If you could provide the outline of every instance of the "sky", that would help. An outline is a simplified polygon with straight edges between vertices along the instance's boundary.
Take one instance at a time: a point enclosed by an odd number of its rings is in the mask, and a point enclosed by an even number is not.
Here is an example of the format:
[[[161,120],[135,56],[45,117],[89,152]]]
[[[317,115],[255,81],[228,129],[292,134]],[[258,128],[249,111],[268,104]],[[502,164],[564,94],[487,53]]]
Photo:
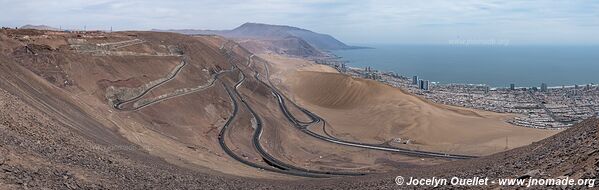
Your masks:
[[[469,43],[551,44],[599,44],[599,0],[563,0],[491,1],[469,0],[460,1],[414,0],[409,1],[397,0],[362,0],[358,1],[322,0],[201,0],[197,1],[185,0],[88,0],[65,0],[59,1],[37,0],[0,0],[0,26],[16,27],[27,24],[46,25],[68,29],[92,29],[107,30],[111,27],[115,30],[184,29],[231,29],[247,22],[253,22],[294,26],[332,35],[342,41],[355,44],[387,43],[410,44]]]

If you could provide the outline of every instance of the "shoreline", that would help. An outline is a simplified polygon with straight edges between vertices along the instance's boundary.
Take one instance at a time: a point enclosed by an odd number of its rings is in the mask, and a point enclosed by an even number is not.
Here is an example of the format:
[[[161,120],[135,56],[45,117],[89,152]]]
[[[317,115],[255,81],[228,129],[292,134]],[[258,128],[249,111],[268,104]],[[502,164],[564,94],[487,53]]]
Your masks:
[[[511,87],[504,87],[492,86],[487,84],[481,83],[482,84],[470,83],[446,83],[438,81],[430,81],[431,84],[436,85],[461,85],[468,86],[489,87],[491,91],[492,90],[508,89]],[[587,85],[590,87],[599,87],[599,84],[592,83],[589,83],[585,84],[572,84],[557,86],[547,86],[548,89],[557,89],[570,88],[583,87],[587,87]],[[537,88],[541,88],[541,86],[515,86],[516,89],[524,89]],[[376,69],[372,70],[382,73],[380,74],[396,74],[394,71],[384,71]],[[347,66],[347,68],[357,70],[364,70],[363,68],[357,67]],[[409,77],[397,74],[398,77],[400,77],[409,78]],[[367,67],[371,68],[370,66]],[[416,76],[418,75],[413,75]]]
[[[588,118],[599,115],[599,101],[595,101],[595,97],[599,96],[599,85],[594,84],[535,87],[491,87],[485,84],[444,83],[424,81],[431,84],[424,87],[415,84],[412,78],[400,75],[394,72],[386,72],[377,70],[370,67],[358,68],[348,66],[349,61],[341,60],[338,56],[334,55],[323,59],[308,59],[318,64],[327,65],[335,69],[340,73],[346,74],[351,76],[375,80],[406,91],[436,103],[499,113],[509,113],[523,115],[506,121],[511,124],[516,126],[551,130],[567,128]],[[578,99],[586,101],[581,103]],[[418,80],[419,84],[424,80]]]
[[[516,88],[522,89],[525,88],[540,88],[543,84],[547,84],[549,88],[571,88],[577,86],[583,86],[590,85],[594,86],[599,84],[599,82],[593,78],[582,77],[581,80],[569,80],[569,78],[560,77],[558,80],[552,81],[550,77],[533,78],[521,76],[527,76],[527,73],[518,72],[508,76],[499,75],[491,78],[484,78],[475,79],[478,77],[467,79],[469,78],[441,77],[442,78],[452,78],[448,80],[438,79],[428,81],[441,85],[452,85],[456,84],[461,85],[480,85],[487,86],[493,89],[510,88],[510,84],[517,84]],[[341,50],[327,51],[328,57],[323,59],[334,59],[339,62],[345,62],[348,67],[353,67],[362,68],[367,67],[378,70],[382,73],[396,73],[404,77],[421,76],[413,73],[424,73],[414,71],[414,60],[405,61],[407,69],[399,69],[404,72],[401,73],[397,72],[398,68],[393,66],[397,60],[395,61],[387,61],[390,59],[384,59],[395,49],[390,49],[386,46],[378,47],[375,45],[370,45],[376,49],[384,49],[376,53],[365,53],[357,52],[363,58],[351,60],[352,56],[344,54],[349,50]],[[483,69],[482,74],[495,71],[493,70]],[[389,44],[389,46],[396,46],[403,47],[406,45],[398,44]],[[507,67],[513,67],[517,68],[517,65],[511,64],[507,64]],[[437,45],[430,45],[437,47],[446,47],[441,44]],[[509,78],[521,78],[518,80],[510,81]],[[432,64],[432,66],[443,66],[443,64]],[[480,82],[467,82],[473,79]],[[545,68],[543,65],[533,67]],[[373,64],[372,60],[381,64]],[[382,67],[387,69],[373,68],[375,67]],[[375,58],[383,55],[382,59]],[[434,76],[441,74],[435,70],[436,75]],[[529,78],[531,80],[520,80],[523,79]],[[528,82],[530,81],[537,81],[534,83]],[[473,65],[468,65],[468,67],[473,67]],[[587,71],[585,76],[589,76]],[[489,81],[499,81],[495,83]],[[556,73],[548,73],[552,75]],[[457,81],[455,82],[447,82],[449,81]],[[499,63],[497,62],[489,62],[492,63]],[[504,69],[499,69],[503,72]],[[451,76],[449,75],[441,75],[444,76]],[[565,81],[572,81],[570,82],[563,82]],[[426,61],[424,58],[422,61]],[[467,62],[469,60],[463,60]]]

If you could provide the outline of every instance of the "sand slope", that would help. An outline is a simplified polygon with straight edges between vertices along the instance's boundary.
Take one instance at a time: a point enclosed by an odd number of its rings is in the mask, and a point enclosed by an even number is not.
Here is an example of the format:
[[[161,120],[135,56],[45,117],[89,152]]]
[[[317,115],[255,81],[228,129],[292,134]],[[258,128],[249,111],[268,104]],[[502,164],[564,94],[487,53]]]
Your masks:
[[[488,112],[435,104],[427,101],[398,89],[376,81],[354,78],[325,69],[319,70],[314,68],[313,63],[274,56],[262,56],[273,63],[274,70],[273,79],[284,89],[301,104],[325,118],[330,123],[328,130],[338,137],[349,140],[372,143],[390,143],[394,145],[418,149],[477,155],[485,155],[529,144],[558,132],[512,126],[504,121],[512,115]],[[391,142],[394,138],[411,139],[413,145],[402,145]]]

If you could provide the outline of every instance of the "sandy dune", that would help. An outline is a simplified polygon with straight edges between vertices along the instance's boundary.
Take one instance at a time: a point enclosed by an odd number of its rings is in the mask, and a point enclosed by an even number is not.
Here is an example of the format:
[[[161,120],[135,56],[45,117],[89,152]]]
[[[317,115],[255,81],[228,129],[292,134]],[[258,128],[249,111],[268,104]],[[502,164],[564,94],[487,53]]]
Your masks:
[[[356,78],[337,73],[332,68],[299,59],[270,55],[260,55],[273,63],[273,81],[304,106],[325,118],[330,125],[327,130],[339,138],[356,141],[372,143],[389,143],[393,145],[417,149],[476,155],[485,155],[529,144],[552,135],[559,131],[554,131],[526,128],[513,126],[505,122],[511,115],[447,106],[432,103],[393,87],[375,81]],[[392,142],[396,138],[411,139],[411,145],[406,145]]]

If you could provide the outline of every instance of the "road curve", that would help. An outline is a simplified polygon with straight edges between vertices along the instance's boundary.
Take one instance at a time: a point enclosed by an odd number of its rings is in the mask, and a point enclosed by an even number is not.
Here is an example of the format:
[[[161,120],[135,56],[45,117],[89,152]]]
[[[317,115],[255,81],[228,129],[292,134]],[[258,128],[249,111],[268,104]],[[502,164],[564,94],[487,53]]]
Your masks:
[[[181,63],[182,65],[183,66],[179,66],[172,75],[172,76],[167,77],[167,79],[160,82],[148,88],[138,95],[132,98],[125,100],[118,100],[117,98],[117,102],[114,104],[113,105],[114,108],[118,110],[123,110],[122,105],[136,101],[140,98],[144,96],[150,91],[172,80],[179,74],[183,67],[185,67],[187,64],[188,63],[184,60],[183,59]]]
[[[242,85],[246,78],[244,73],[240,69],[240,80],[235,85],[233,90],[230,90],[228,86],[222,82],[233,103],[234,109],[232,116],[228,120],[223,127],[219,135],[219,143],[222,149],[229,155],[236,160],[249,166],[274,172],[298,176],[307,177],[319,178],[332,177],[336,175],[363,175],[361,174],[339,172],[332,172],[312,170],[296,167],[279,160],[270,155],[262,146],[260,143],[260,138],[262,135],[262,120],[249,104],[245,100],[238,91],[237,89]],[[267,167],[254,163],[253,163],[238,156],[227,146],[224,140],[225,139],[226,131],[232,121],[236,116],[238,112],[238,104],[235,98],[239,98],[243,104],[245,108],[249,111],[256,122],[256,126],[252,138],[252,144],[258,153],[266,163],[273,167]],[[233,63],[229,62],[233,68],[238,68]],[[225,54],[228,58],[230,55],[226,53]]]
[[[240,71],[241,79],[235,86],[233,90],[233,94],[240,99],[245,108],[248,110],[256,122],[256,127],[253,134],[252,139],[253,145],[256,150],[267,164],[280,169],[284,171],[290,171],[296,174],[301,174],[301,176],[308,176],[337,175],[343,175],[356,176],[363,175],[365,174],[359,173],[340,172],[332,171],[324,171],[314,170],[297,167],[279,160],[270,155],[262,146],[260,142],[261,137],[263,132],[263,123],[261,118],[255,111],[246,101],[242,95],[238,92],[238,88],[243,84],[243,82],[246,78],[244,73]],[[230,62],[231,66],[237,68],[235,65]],[[251,61],[252,56],[250,56],[248,61],[252,62]],[[230,56],[228,53],[226,56]]]
[[[213,75],[211,79],[210,80],[209,84],[202,88],[194,90],[180,94],[169,96],[168,96],[154,100],[151,101],[138,106],[133,109],[127,111],[136,111],[151,105],[170,99],[191,94],[202,91],[214,86],[215,83],[218,76],[222,74],[236,70],[236,68],[230,68],[232,69],[222,70]]]
[[[256,128],[253,137],[253,143],[256,149],[261,156],[263,156],[264,160],[270,164],[275,166],[281,168],[288,170],[294,170],[302,172],[316,174],[338,175],[342,175],[357,176],[364,175],[366,174],[360,173],[343,172],[329,171],[324,171],[307,169],[294,166],[281,161],[271,156],[262,146],[260,142],[261,137],[263,132],[262,127],[263,129],[263,123],[261,118],[245,100],[238,92],[235,88],[234,91],[241,100],[246,108],[252,115],[256,122]],[[239,85],[235,86],[239,88]]]
[[[230,98],[233,106],[233,111],[231,115],[221,129],[218,138],[219,144],[225,153],[235,160],[244,164],[251,167],[272,172],[305,177],[320,178],[328,177],[329,176],[307,174],[303,172],[299,172],[287,170],[283,170],[280,168],[263,166],[249,161],[235,154],[227,145],[225,141],[226,132],[232,122],[236,117],[239,109],[238,103],[234,95],[231,91],[229,87],[223,82],[222,83]],[[243,81],[243,77],[235,86],[239,86]]]

